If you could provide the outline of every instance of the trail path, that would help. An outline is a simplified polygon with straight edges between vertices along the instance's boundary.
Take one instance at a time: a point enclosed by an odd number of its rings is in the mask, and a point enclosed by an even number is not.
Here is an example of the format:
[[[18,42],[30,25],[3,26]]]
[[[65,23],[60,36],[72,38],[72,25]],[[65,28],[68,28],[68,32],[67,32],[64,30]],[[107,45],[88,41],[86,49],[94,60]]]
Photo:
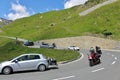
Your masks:
[[[28,41],[25,39],[14,37],[4,36],[0,36],[0,37],[12,39],[16,40],[17,38],[18,41],[22,41],[23,42]]]
[[[78,14],[81,16],[84,16],[90,13],[91,12],[92,12],[97,9],[103,6],[117,1],[118,0],[110,0],[106,1],[102,3],[96,5]]]

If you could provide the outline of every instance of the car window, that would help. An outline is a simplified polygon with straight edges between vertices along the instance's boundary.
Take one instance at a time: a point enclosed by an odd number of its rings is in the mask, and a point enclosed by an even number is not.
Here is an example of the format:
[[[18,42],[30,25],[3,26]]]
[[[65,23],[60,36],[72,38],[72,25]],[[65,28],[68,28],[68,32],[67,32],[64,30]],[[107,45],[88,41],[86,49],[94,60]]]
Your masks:
[[[29,60],[40,59],[40,56],[38,55],[30,55],[29,58]]]
[[[19,61],[23,61],[28,60],[28,55],[24,55],[26,56],[22,56],[17,59]]]

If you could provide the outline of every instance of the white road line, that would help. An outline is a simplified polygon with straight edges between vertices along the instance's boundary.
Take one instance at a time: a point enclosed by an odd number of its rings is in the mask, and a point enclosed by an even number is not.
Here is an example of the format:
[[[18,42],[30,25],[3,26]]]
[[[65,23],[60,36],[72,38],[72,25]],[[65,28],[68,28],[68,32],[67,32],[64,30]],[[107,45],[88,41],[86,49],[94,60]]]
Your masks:
[[[101,69],[94,70],[91,72],[96,72],[104,69],[106,68],[99,68]]]
[[[67,65],[73,63],[74,63],[83,59],[84,57],[83,53],[79,53],[81,54],[81,57],[78,59],[70,62],[63,64],[58,65],[60,66]]]
[[[115,60],[117,60],[117,57],[115,57]]]
[[[111,56],[114,57],[114,55]]]
[[[54,79],[52,80],[63,80],[75,77],[74,75],[66,77],[65,77]]]
[[[116,61],[114,61],[113,60],[112,65],[116,63]]]

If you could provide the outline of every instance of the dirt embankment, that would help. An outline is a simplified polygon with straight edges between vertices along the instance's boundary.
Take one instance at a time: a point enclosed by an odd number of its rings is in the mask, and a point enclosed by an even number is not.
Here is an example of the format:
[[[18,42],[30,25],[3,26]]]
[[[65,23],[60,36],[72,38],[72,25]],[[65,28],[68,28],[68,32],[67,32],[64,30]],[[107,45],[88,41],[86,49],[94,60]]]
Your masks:
[[[42,40],[40,42],[50,43],[48,44],[56,43],[57,47],[60,48],[68,48],[70,46],[75,45],[73,46],[78,46],[80,48],[85,49],[89,49],[91,47],[99,46],[103,49],[114,49],[116,46],[116,42],[118,42],[113,40],[101,38],[88,36],[81,36],[79,37],[72,37],[64,38],[56,39]]]
[[[2,32],[1,28],[0,31],[1,32]]]

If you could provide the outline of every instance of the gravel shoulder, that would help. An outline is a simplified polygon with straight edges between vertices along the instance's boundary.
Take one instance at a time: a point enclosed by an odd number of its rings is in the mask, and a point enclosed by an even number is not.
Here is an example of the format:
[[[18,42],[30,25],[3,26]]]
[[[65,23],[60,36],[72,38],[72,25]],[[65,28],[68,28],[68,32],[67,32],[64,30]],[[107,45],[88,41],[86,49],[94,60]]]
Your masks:
[[[57,48],[61,49],[65,49],[69,47],[70,46],[75,45],[73,46],[77,46],[82,49],[89,49],[91,47],[99,46],[103,49],[115,49],[117,47],[119,49],[117,44],[120,42],[114,40],[101,38],[88,36],[79,36],[77,37],[72,37],[62,38],[54,39],[44,40],[38,41],[35,43],[39,43],[43,42],[51,44],[54,43],[56,44]]]
[[[0,31],[1,32],[2,32],[1,28]]]

